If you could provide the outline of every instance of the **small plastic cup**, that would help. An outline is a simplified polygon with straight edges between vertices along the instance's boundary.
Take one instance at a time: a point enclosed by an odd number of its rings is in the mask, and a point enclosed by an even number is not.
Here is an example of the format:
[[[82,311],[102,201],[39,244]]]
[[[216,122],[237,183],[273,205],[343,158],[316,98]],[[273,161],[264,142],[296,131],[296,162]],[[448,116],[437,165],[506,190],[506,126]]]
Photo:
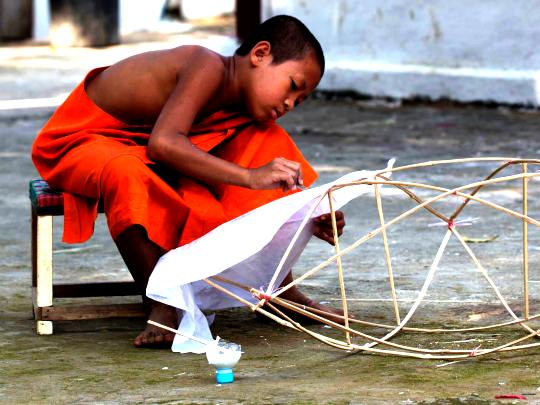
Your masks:
[[[216,382],[219,384],[225,384],[234,382],[234,373],[232,368],[224,368],[220,369],[216,369]]]
[[[234,382],[234,375],[233,368],[238,362],[242,354],[240,345],[217,339],[214,343],[207,346],[206,354],[209,364],[214,366],[216,370],[216,382],[219,384],[225,384]]]

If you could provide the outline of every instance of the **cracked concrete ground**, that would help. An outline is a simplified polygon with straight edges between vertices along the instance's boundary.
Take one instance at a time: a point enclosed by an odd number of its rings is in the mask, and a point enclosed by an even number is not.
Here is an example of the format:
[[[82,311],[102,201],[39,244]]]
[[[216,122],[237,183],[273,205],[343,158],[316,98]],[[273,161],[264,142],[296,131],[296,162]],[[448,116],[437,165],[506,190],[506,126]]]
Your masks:
[[[270,322],[258,321],[249,310],[242,308],[219,312],[212,332],[242,345],[245,354],[236,368],[236,383],[216,386],[211,368],[203,355],[178,355],[167,350],[136,350],[131,342],[144,325],[144,320],[89,321],[56,323],[54,336],[36,336],[32,319],[30,280],[30,225],[27,182],[37,176],[30,159],[30,144],[54,108],[14,108],[0,111],[0,205],[2,209],[0,243],[0,395],[1,403],[164,403],[494,403],[498,394],[525,394],[530,402],[540,402],[539,347],[445,365],[444,361],[401,358],[395,356],[345,353]],[[437,105],[412,105],[316,96],[281,121],[319,172],[321,184],[352,170],[381,169],[392,156],[400,166],[428,160],[494,156],[535,158],[540,151],[540,115],[535,111],[497,107]],[[110,63],[124,55],[171,45],[174,38],[162,42],[135,42],[118,48],[55,50],[42,46],[1,47],[0,94],[1,100],[48,97],[70,91],[90,67]],[[511,320],[492,290],[455,239],[449,245],[423,304],[412,319],[411,326],[456,328]],[[472,203],[461,218],[480,218],[472,226],[458,228],[467,237],[484,243],[469,243],[518,317],[523,312],[523,289],[521,273],[521,221]],[[445,231],[443,227],[429,226],[439,220],[422,211],[388,230],[401,316],[409,310],[420,289]],[[359,319],[392,324],[394,320],[381,239],[376,237],[344,258],[346,284],[351,309]],[[131,279],[100,218],[93,239],[76,249],[55,239],[55,281],[64,282]],[[431,335],[406,332],[392,341],[423,348],[467,349],[493,346],[527,334],[515,326],[467,334],[455,333]],[[450,167],[440,166],[395,175],[396,179],[453,187],[484,178],[497,165],[469,163]],[[377,211],[372,197],[362,197],[346,207],[347,229],[341,243],[345,247],[378,226]],[[531,314],[538,313],[540,302],[540,232],[530,225],[529,236]],[[306,281],[304,290],[320,301],[340,302],[334,267]],[[511,209],[521,210],[520,182],[490,186],[481,196]],[[316,241],[309,244],[294,273],[300,274],[333,254],[332,247]],[[382,192],[387,221],[414,205],[401,193],[387,187]],[[539,218],[539,181],[530,181],[529,209],[533,217]],[[458,205],[457,197],[436,205],[446,213]],[[360,327],[361,331],[381,337],[386,332],[377,327]],[[321,326],[312,329],[343,340],[342,335]],[[55,235],[61,234],[61,222],[55,221]],[[423,199],[432,194],[419,190]]]

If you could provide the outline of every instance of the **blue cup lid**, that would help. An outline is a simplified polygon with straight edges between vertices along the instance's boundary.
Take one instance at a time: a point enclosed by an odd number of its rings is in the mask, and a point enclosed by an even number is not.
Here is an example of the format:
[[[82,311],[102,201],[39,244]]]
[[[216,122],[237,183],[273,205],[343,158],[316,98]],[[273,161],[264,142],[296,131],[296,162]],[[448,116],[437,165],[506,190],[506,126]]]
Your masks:
[[[216,369],[216,381],[218,384],[231,383],[234,381],[234,373],[232,369],[230,368],[224,368],[220,369]]]

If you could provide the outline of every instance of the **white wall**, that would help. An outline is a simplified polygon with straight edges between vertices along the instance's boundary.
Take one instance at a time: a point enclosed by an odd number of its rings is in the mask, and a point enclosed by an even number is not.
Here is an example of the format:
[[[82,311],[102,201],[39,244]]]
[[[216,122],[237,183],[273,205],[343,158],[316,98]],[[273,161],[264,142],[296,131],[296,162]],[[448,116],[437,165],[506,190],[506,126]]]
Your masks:
[[[201,19],[214,17],[228,13],[233,13],[235,9],[235,0],[181,0],[180,2],[183,16],[188,20],[195,19]]]
[[[159,22],[165,5],[166,0],[120,0],[119,5],[119,30],[120,34],[128,34],[133,32],[146,30],[150,31],[154,29]]]
[[[540,2],[536,0],[353,0],[328,0],[324,3],[316,0],[263,0],[263,19],[278,14],[289,14],[300,18],[320,40],[326,55],[328,69],[320,88],[331,90],[354,90],[368,95],[404,98],[419,96],[435,99],[448,98],[460,101],[492,101],[540,106]]]
[[[40,41],[47,41],[49,33],[50,19],[49,0],[33,0],[33,39]]]

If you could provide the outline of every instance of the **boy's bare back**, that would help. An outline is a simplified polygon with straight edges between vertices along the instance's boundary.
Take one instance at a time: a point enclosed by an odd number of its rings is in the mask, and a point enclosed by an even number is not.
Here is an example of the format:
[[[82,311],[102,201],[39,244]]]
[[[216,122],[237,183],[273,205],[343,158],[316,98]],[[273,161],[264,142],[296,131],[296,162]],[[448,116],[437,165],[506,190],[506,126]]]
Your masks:
[[[90,98],[102,109],[116,118],[129,124],[142,124],[153,125],[156,121],[174,90],[185,94],[184,102],[190,104],[201,104],[200,100],[204,98],[204,104],[197,113],[194,122],[199,118],[206,116],[224,107],[227,103],[227,94],[220,91],[229,79],[229,69],[231,58],[225,57],[200,46],[182,46],[172,49],[142,53],[123,60],[109,67],[87,84],[86,90]],[[199,83],[205,83],[193,92],[189,91]],[[181,122],[183,117],[177,117]]]

